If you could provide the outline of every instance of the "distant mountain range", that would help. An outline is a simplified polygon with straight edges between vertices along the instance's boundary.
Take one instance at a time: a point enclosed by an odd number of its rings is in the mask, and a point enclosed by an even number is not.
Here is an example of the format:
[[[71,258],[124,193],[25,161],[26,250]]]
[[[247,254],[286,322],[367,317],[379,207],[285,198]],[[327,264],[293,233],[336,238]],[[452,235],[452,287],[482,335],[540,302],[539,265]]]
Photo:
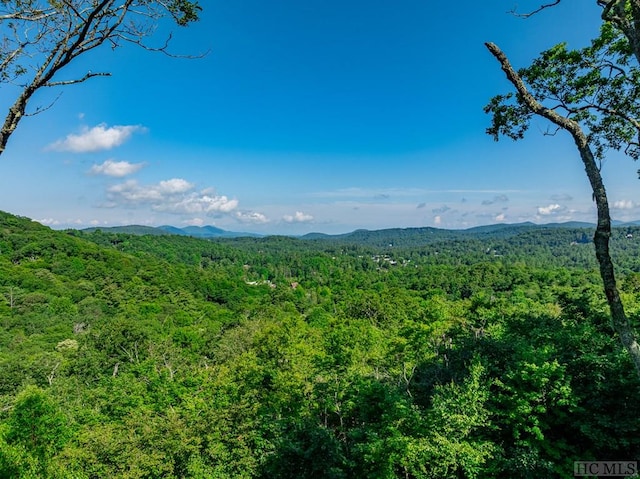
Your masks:
[[[81,230],[90,233],[98,230],[109,233],[121,233],[137,235],[169,235],[188,236],[198,238],[226,238],[249,237],[258,237],[263,236],[253,233],[228,231],[212,226],[191,226],[182,228],[166,225],[155,227],[136,225],[130,225],[126,226],[106,227],[94,227]]]
[[[429,227],[399,228],[376,230],[367,230],[361,229],[350,233],[335,235],[331,235],[320,233],[310,233],[301,237],[304,239],[350,239],[365,238],[369,239],[373,236],[431,236],[438,236],[442,238],[444,236],[459,237],[480,236],[486,235],[494,237],[521,233],[526,230],[535,229],[566,228],[564,229],[589,228],[595,228],[595,224],[583,222],[552,223],[541,225],[530,222],[507,224],[503,223],[490,225],[484,225],[461,230],[454,230]]]
[[[472,237],[490,237],[495,238],[506,237],[537,229],[594,229],[596,224],[584,222],[574,222],[539,224],[524,222],[525,223],[484,225],[462,230],[452,230],[429,227],[403,228],[397,228],[374,230],[359,229],[349,233],[338,234],[311,233],[298,237],[305,240],[329,240],[362,243],[379,243],[410,238],[414,240],[432,241],[462,239]],[[262,237],[263,235],[245,232],[234,232],[225,230],[212,226],[192,226],[181,228],[168,225],[153,227],[137,225],[95,228],[81,230],[89,233],[98,230],[111,233],[122,233],[138,235],[175,235],[209,239],[216,238]],[[622,223],[613,221],[613,225],[617,228],[640,226],[640,221]]]

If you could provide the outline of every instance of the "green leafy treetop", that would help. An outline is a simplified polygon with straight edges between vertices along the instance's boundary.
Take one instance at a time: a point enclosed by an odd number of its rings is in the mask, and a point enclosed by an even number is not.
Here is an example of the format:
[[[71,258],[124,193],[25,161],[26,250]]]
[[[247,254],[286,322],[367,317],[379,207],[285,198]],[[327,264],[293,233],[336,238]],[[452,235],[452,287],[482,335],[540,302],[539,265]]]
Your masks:
[[[604,23],[598,38],[592,41],[591,46],[578,50],[568,50],[563,42],[544,52],[528,67],[518,70],[517,74],[528,88],[528,92],[546,110],[555,112],[580,124],[597,159],[603,159],[608,149],[621,150],[636,160],[640,154],[640,71],[634,59],[633,52],[626,37],[612,23]],[[497,140],[501,134],[514,139],[521,139],[528,128],[532,117],[537,114],[523,95],[519,92],[495,96],[485,108],[486,113],[492,113],[492,123],[487,132]]]

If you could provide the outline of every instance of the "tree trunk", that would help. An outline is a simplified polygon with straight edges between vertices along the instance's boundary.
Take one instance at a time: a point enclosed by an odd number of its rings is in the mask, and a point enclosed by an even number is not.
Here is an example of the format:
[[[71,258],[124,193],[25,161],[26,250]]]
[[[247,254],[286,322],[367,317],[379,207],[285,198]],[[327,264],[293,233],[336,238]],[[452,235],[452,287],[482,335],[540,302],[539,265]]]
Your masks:
[[[33,93],[28,89],[21,94],[10,108],[0,132],[0,156],[4,152],[7,143],[11,135],[16,129],[25,112],[28,101]]]
[[[623,306],[616,283],[614,268],[609,249],[609,243],[611,235],[611,224],[608,200],[600,172],[597,166],[592,152],[583,133],[577,135],[572,132],[593,191],[598,217],[594,240],[596,255],[599,265],[605,293],[609,305],[613,327],[618,334],[623,345],[629,353],[640,378],[640,347],[636,339],[634,330],[630,325]]]

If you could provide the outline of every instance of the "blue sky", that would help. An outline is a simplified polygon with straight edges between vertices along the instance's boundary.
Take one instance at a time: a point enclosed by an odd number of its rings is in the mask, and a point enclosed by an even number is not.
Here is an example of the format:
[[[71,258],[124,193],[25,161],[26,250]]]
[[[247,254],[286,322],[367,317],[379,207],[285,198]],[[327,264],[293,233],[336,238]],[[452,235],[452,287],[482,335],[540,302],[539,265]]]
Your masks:
[[[420,0],[381,1],[289,0],[237,0],[233,2],[207,1],[200,22],[188,28],[174,28],[172,52],[206,57],[195,59],[171,58],[132,47],[92,52],[70,67],[66,79],[89,71],[111,71],[111,78],[95,78],[83,84],[39,93],[30,107],[46,106],[62,93],[49,110],[23,120],[0,159],[0,209],[35,219],[56,228],[130,224],[213,225],[229,230],[269,234],[340,233],[360,228],[421,227],[461,228],[501,222],[595,221],[595,211],[585,173],[569,138],[542,136],[546,124],[535,121],[524,142],[494,141],[484,133],[490,118],[481,110],[491,96],[511,90],[498,65],[484,47],[485,40],[497,43],[517,66],[524,66],[540,51],[562,41],[579,48],[597,33],[599,16],[595,2],[564,0],[558,7],[524,21],[506,13],[516,2],[459,2],[446,5]],[[630,159],[613,155],[602,166],[616,220],[640,219],[636,165]],[[16,92],[4,85],[0,91],[0,107],[6,110]],[[517,7],[522,11],[539,3],[525,0]],[[161,44],[166,25],[161,25],[155,40]]]

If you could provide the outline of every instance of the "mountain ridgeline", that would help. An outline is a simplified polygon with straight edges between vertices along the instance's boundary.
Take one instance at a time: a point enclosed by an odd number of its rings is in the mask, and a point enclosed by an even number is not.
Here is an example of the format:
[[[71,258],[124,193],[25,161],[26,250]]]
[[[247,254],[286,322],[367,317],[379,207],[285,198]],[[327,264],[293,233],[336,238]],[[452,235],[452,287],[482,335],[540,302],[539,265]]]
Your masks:
[[[635,460],[640,457],[639,387],[632,364],[611,329],[591,241],[592,229],[583,225],[497,225],[457,231],[421,228],[353,232],[347,235],[239,237],[209,228],[186,229],[133,227],[111,229],[55,231],[24,218],[0,212],[0,477],[21,478],[445,478],[570,477],[574,461]],[[615,227],[611,243],[623,299],[635,326],[640,322],[640,226]]]
[[[169,235],[188,236],[198,238],[216,238],[225,237],[229,238],[242,237],[257,237],[261,235],[251,233],[231,232],[212,226],[192,226],[181,228],[167,225],[156,227],[137,225],[97,228],[89,228],[82,230],[89,233],[97,231],[102,231],[112,233],[124,233],[138,235]]]
[[[291,236],[304,240],[343,242],[363,245],[384,247],[389,245],[402,246],[415,246],[445,241],[473,239],[492,239],[506,238],[533,231],[550,230],[565,230],[573,232],[578,231],[587,233],[595,228],[594,224],[582,222],[549,223],[540,225],[528,222],[513,224],[498,224],[478,226],[462,230],[452,230],[430,227],[398,228],[375,230],[360,229],[349,233],[339,234],[311,233],[300,236]],[[150,235],[160,236],[169,235],[186,236],[205,239],[230,238],[259,238],[265,236],[255,233],[227,231],[213,226],[192,226],[181,228],[167,225],[155,227],[136,225],[110,227],[95,227],[83,229],[85,233],[101,232],[115,234]],[[636,222],[617,224],[616,228],[622,231],[630,231],[637,230],[640,225]]]

